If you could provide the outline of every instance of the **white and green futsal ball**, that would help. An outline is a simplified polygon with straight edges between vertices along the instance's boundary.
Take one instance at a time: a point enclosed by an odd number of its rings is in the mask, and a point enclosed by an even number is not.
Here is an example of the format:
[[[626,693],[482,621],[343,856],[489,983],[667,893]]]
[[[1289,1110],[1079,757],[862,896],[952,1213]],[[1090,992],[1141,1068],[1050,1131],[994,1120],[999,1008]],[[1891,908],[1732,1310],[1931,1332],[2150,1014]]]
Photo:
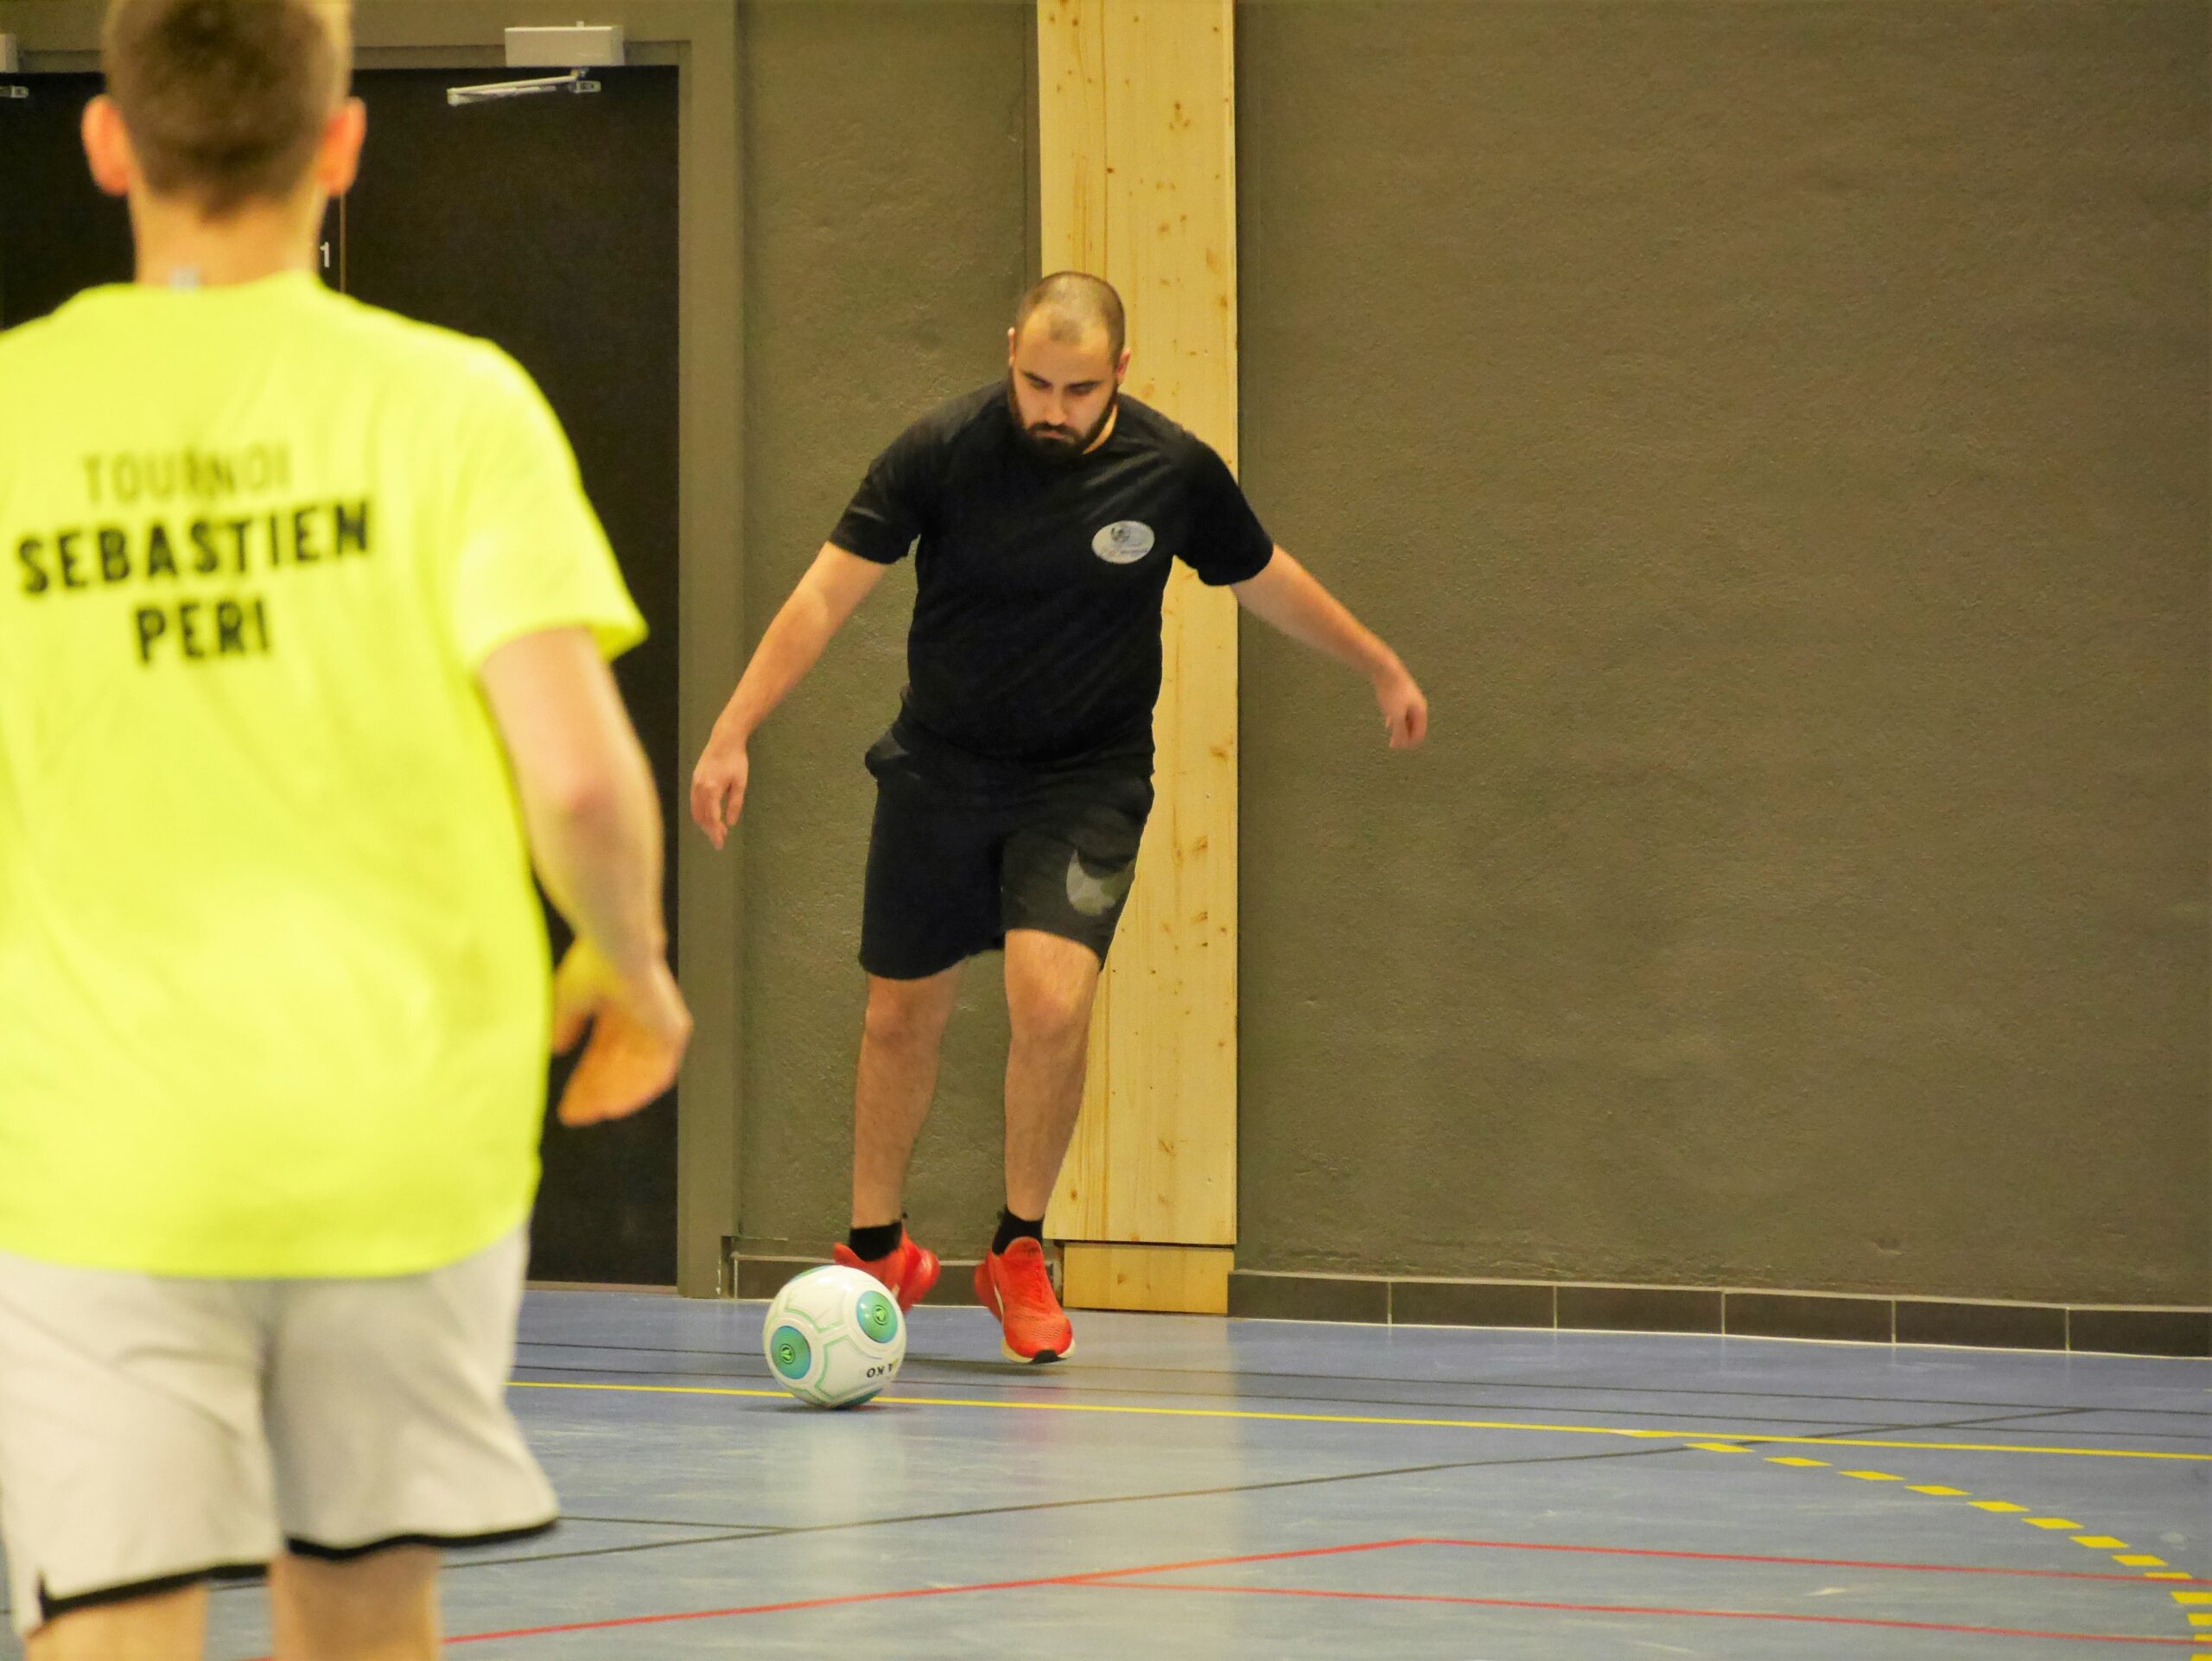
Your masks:
[[[906,1350],[906,1324],[894,1298],[874,1276],[858,1269],[832,1265],[807,1270],[785,1284],[769,1306],[764,1327],[763,1346],[772,1378],[791,1394],[813,1405],[832,1408],[852,1407],[870,1400],[895,1378]]]

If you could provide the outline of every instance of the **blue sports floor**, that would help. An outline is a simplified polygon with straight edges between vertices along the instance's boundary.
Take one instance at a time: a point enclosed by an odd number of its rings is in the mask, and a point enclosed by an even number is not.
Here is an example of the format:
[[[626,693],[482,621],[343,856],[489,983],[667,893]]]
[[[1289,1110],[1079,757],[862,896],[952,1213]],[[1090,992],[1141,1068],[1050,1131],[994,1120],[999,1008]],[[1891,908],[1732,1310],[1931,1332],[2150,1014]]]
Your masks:
[[[1318,1325],[1078,1313],[1076,1359],[1044,1371],[1001,1362],[989,1318],[972,1308],[920,1309],[902,1378],[875,1406],[837,1415],[797,1406],[769,1385],[758,1341],[763,1306],[570,1290],[531,1295],[513,1402],[564,1501],[567,1522],[547,1539],[455,1556],[443,1586],[449,1647],[474,1661],[651,1661],[682,1657],[1053,1658],[1055,1661],[1164,1661],[1169,1658],[1446,1658],[1458,1661],[1651,1657],[1979,1661],[2212,1655],[2212,1363],[1719,1339]],[[260,1588],[238,1585],[214,1594],[216,1661],[266,1653]]]

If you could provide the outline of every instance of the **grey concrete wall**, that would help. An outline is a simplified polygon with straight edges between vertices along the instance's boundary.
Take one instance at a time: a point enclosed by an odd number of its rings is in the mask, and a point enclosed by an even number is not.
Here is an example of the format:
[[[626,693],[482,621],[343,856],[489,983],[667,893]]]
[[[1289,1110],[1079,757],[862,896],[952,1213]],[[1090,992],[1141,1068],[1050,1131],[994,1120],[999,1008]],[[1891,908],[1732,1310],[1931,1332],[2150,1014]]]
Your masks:
[[[888,4],[751,0],[741,10],[746,239],[745,609],[755,639],[811,560],[875,451],[925,408],[1001,373],[1009,312],[1031,273],[1028,10],[1007,3]],[[750,799],[742,823],[745,862],[744,1065],[741,1161],[742,1250],[821,1252],[844,1234],[849,1201],[851,1094],[864,992],[856,961],[861,875],[874,792],[860,756],[896,711],[912,593],[911,565],[888,577],[755,743]],[[1005,1019],[994,958],[973,965],[909,1197],[916,1231],[949,1257],[980,1250],[1003,1197],[999,1165]]]
[[[2202,3],[1315,3],[1258,0],[1238,9],[1244,477],[1269,526],[1406,653],[1435,697],[1435,742],[1415,758],[1386,755],[1362,686],[1247,626],[1243,683],[1242,1267],[1684,1282],[2077,1301],[2212,1301],[2208,1005],[2208,11]]]

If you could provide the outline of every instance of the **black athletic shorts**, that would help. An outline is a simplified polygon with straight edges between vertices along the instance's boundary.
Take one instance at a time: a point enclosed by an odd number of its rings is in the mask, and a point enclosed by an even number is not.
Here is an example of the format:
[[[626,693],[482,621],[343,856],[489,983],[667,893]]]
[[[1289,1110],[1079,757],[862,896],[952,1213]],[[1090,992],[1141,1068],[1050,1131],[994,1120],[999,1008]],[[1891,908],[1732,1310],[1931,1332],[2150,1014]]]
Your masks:
[[[1133,881],[1141,834],[1153,803],[1150,737],[1058,767],[1021,767],[978,758],[927,738],[901,722],[870,748],[865,760],[879,787],[866,875],[861,964],[870,975],[890,979],[925,978],[982,951],[1001,949],[1009,929],[1032,929],[1079,942],[1104,960]]]

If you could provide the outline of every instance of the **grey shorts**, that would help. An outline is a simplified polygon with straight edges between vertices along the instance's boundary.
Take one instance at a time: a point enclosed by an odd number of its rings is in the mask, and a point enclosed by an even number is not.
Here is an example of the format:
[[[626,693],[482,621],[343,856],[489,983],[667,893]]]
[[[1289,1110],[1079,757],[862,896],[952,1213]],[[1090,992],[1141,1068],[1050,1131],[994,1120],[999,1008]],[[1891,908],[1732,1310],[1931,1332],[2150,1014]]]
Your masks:
[[[25,1635],[66,1612],[259,1568],[283,1551],[340,1561],[398,1543],[465,1544],[519,1537],[552,1527],[557,1502],[505,1405],[528,1244],[519,1231],[471,1257],[428,1274],[381,1279],[232,1281],[164,1277],[53,1265],[0,1253],[0,1540],[5,1543],[13,1623]]]

